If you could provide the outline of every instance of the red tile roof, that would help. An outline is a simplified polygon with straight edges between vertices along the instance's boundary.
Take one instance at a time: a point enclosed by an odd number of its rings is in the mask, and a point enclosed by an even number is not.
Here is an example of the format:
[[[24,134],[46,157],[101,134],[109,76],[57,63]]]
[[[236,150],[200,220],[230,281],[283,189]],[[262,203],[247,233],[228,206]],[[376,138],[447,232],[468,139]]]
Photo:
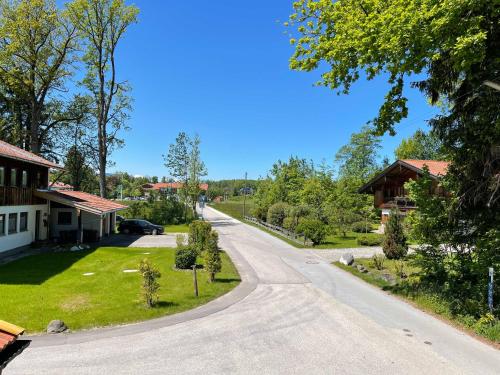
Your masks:
[[[449,164],[449,162],[444,161],[426,160],[404,159],[401,161],[421,170],[423,170],[424,166],[428,167],[430,173],[435,176],[442,176],[446,175]]]
[[[58,191],[54,190],[49,191],[39,191],[37,194],[46,199],[51,200],[74,207],[78,208],[82,210],[96,214],[102,214],[122,210],[128,208],[126,206],[104,198],[91,194],[79,191],[61,190]]]
[[[165,189],[169,188],[178,189],[183,187],[183,183],[175,182],[167,182],[169,183],[164,183],[146,184],[142,186],[146,189],[156,190]],[[207,191],[208,189],[208,184],[204,183],[203,183],[199,185],[201,190]]]
[[[6,347],[16,341],[17,337],[17,336],[6,332],[0,331],[0,352]]]
[[[53,168],[62,169],[62,167],[37,155],[5,142],[0,140],[0,155],[7,158],[19,160],[34,164],[41,165],[49,168]]]

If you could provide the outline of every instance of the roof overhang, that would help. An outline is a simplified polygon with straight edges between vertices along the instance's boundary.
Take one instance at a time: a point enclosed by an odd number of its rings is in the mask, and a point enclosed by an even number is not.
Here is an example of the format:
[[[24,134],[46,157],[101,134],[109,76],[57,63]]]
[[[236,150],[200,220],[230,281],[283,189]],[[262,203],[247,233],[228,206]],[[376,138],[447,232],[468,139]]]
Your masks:
[[[385,169],[380,173],[374,177],[367,183],[358,189],[358,193],[371,193],[371,188],[380,180],[385,177],[388,173],[392,171],[396,168],[405,168],[409,170],[413,171],[419,175],[422,175],[423,170],[401,160],[398,160],[392,164]],[[436,180],[440,177],[430,173],[431,178]]]
[[[118,208],[105,210],[101,210],[90,206],[84,202],[79,202],[69,198],[64,197],[60,191],[40,190],[36,190],[35,195],[41,198],[61,204],[81,210],[90,213],[97,215],[103,215],[109,213],[118,212],[127,208]]]

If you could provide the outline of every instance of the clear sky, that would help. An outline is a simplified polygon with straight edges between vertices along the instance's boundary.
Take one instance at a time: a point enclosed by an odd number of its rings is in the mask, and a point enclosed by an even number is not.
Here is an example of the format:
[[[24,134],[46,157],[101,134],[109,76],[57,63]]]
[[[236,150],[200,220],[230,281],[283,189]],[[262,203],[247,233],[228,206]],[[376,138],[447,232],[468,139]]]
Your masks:
[[[118,61],[119,75],[130,82],[133,88],[134,110],[129,124],[132,130],[122,133],[126,143],[125,147],[111,155],[116,165],[110,169],[143,175],[168,175],[162,157],[179,132],[198,133],[202,140],[201,151],[211,179],[241,178],[247,170],[249,178],[264,176],[275,161],[294,155],[319,162],[323,159],[331,163],[337,150],[348,141],[351,133],[358,131],[363,124],[374,117],[387,90],[384,80],[362,81],[355,84],[350,95],[338,96],[326,88],[312,87],[320,72],[305,73],[289,71],[288,60],[293,50],[289,43],[283,23],[291,12],[292,0],[216,1],[201,1],[139,0],[134,3],[140,8],[139,23],[129,29],[119,51]],[[398,136],[384,136],[382,155],[393,159],[393,151],[403,137],[410,135],[419,127],[425,127],[425,121],[434,112],[417,91],[409,89],[410,117],[398,126]]]

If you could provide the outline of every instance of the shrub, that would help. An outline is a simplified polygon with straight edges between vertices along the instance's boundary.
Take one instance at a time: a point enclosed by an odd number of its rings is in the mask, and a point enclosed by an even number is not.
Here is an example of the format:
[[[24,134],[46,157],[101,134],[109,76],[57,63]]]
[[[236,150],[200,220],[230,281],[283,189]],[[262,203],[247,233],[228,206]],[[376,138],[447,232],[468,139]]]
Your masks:
[[[281,227],[283,226],[283,222],[286,216],[289,209],[289,205],[283,202],[278,202],[269,207],[267,214],[267,222],[273,225],[279,226]]]
[[[290,231],[294,232],[296,228],[296,222],[294,218],[290,217],[286,217],[283,222],[283,228],[284,228]]]
[[[405,268],[405,262],[401,260],[397,260],[394,265],[396,274],[398,276],[401,278],[406,278],[407,276]]]
[[[357,241],[358,245],[363,246],[378,246],[382,245],[383,237],[379,235],[370,236],[366,235],[362,235],[357,238]]]
[[[196,251],[197,255],[201,255],[202,252],[207,249],[209,236],[211,232],[212,228],[210,223],[205,221],[197,220],[191,223],[189,227],[188,244],[192,249]]]
[[[361,222],[356,222],[352,224],[351,230],[354,232],[359,233],[366,233],[370,232],[370,224],[365,222],[359,221]]]
[[[379,254],[374,254],[372,258],[372,261],[374,266],[377,270],[381,270],[385,268],[384,267],[385,258],[383,255]]]
[[[383,244],[383,249],[384,253],[388,259],[401,259],[407,254],[408,248],[406,241],[406,236],[405,236],[401,217],[398,210],[392,210],[389,216],[389,219],[386,224],[385,229],[385,234]]]
[[[311,240],[314,245],[318,245],[323,241],[326,236],[327,232],[327,228],[325,224],[321,221],[316,219],[310,218],[301,218],[296,230],[297,232],[303,234],[306,238]]]
[[[191,269],[196,263],[197,255],[196,251],[189,247],[181,247],[176,249],[175,254],[175,265],[177,269]]]
[[[127,209],[122,212],[123,217],[134,218],[147,220],[159,225],[176,224],[185,222],[184,217],[184,212],[185,208],[183,204],[174,199],[163,198],[158,201],[143,201],[130,203]],[[187,213],[186,221],[188,222],[192,221],[194,215],[190,208]]]
[[[156,267],[153,266],[148,259],[143,259],[139,265],[139,269],[143,279],[142,286],[142,293],[146,304],[149,308],[153,307],[156,302],[158,298],[159,283],[158,283],[157,279],[161,277],[161,274]]]
[[[210,282],[215,282],[215,274],[221,271],[221,262],[220,251],[218,247],[218,233],[212,230],[210,233],[208,240],[208,246],[204,254],[204,269],[209,273],[210,277]]]

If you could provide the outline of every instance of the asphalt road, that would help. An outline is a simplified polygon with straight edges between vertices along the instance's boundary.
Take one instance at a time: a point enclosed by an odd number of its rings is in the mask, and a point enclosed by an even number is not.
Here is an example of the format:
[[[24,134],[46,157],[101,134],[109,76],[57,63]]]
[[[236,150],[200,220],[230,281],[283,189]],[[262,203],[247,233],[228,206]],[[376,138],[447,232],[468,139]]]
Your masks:
[[[201,308],[190,312],[139,324],[67,335],[35,338],[32,345],[6,368],[5,374],[209,374],[215,373],[242,374],[500,374],[500,352],[472,338],[330,265],[313,251],[298,250],[257,229],[240,223],[208,207],[203,212],[220,233],[220,245],[231,255],[244,280],[233,292]]]

